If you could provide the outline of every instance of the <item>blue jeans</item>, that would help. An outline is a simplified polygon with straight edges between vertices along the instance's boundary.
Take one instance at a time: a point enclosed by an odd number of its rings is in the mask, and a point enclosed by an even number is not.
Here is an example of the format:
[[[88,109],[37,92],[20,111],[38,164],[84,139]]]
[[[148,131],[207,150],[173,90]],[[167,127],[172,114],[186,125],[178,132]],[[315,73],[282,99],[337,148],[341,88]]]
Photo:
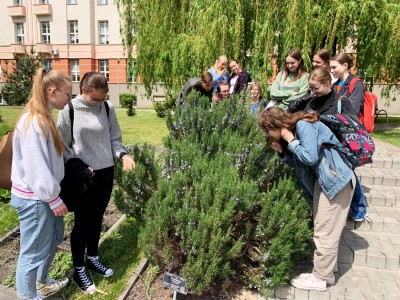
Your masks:
[[[56,246],[62,242],[64,231],[64,222],[63,217],[56,217],[47,203],[39,200],[28,200],[20,198],[12,194],[10,203],[16,210],[19,216],[20,226],[20,252],[17,265],[16,274],[16,280],[17,296],[21,299],[30,299],[36,297],[37,293],[36,288],[36,281],[45,281],[56,251]]]
[[[351,213],[350,217],[353,219],[364,219],[366,214],[366,209],[367,205],[363,191],[359,180],[357,176],[355,176],[356,178],[356,185],[351,203]]]

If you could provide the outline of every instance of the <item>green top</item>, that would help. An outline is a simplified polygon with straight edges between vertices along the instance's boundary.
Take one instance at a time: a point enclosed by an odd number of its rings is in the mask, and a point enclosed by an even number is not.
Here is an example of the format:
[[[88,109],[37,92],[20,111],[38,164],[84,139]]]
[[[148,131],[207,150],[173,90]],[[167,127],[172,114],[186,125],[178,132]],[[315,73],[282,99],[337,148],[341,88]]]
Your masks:
[[[271,100],[277,101],[275,105],[281,108],[286,110],[290,102],[308,93],[309,89],[308,80],[309,74],[305,72],[300,78],[293,82],[292,83],[292,79],[298,74],[294,73],[290,73],[283,81],[284,71],[280,71],[277,76],[270,89]]]

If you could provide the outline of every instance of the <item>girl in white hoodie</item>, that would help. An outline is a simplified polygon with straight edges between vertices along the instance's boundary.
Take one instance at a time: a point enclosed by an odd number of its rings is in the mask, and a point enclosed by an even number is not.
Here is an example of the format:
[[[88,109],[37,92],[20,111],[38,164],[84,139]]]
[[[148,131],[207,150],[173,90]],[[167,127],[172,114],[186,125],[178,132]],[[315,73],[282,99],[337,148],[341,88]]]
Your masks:
[[[63,216],[67,214],[68,209],[59,196],[60,190],[60,183],[64,175],[63,148],[62,141],[51,112],[54,108],[61,109],[70,101],[72,92],[71,80],[63,74],[57,71],[47,72],[41,67],[36,72],[31,93],[27,104],[17,122],[14,134],[13,145],[11,204],[18,212],[20,224],[20,251],[16,273],[17,296],[21,299],[42,299],[58,291],[67,284],[68,279],[55,280],[48,277],[49,268],[53,260],[57,245],[63,240],[64,226]]]

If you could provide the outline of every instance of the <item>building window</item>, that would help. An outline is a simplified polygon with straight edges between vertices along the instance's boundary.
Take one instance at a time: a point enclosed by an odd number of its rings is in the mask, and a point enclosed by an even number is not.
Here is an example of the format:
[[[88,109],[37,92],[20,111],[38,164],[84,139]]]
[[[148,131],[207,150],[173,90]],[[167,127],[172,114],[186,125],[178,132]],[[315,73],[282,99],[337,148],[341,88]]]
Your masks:
[[[67,3],[68,4],[77,4],[77,0],[68,0]]]
[[[71,59],[70,61],[71,79],[74,82],[79,82],[80,80],[80,74],[79,59]]]
[[[132,64],[133,65],[127,66],[127,70],[128,78],[129,82],[134,83],[138,82],[137,81],[137,75],[136,60],[134,60],[133,59]]]
[[[15,24],[16,30],[16,42],[19,44],[24,44],[24,23],[17,23]]]
[[[39,3],[42,4],[47,4],[50,2],[47,0],[40,0]]]
[[[99,60],[99,72],[104,75],[107,79],[108,81],[109,79],[109,60]]]
[[[14,0],[14,5],[17,6],[22,6],[22,0]]]
[[[78,21],[76,20],[69,22],[70,36],[70,42],[73,44],[78,44],[79,42]]]
[[[109,26],[108,21],[100,21],[99,24],[99,43],[102,44],[109,44]]]
[[[98,0],[98,4],[101,5],[108,5],[108,0]]]
[[[42,43],[46,43],[50,44],[50,25],[49,21],[45,21],[47,22],[41,22],[42,41]]]
[[[52,61],[49,59],[47,59],[45,60],[43,65],[46,70],[47,71],[51,71],[52,69]]]

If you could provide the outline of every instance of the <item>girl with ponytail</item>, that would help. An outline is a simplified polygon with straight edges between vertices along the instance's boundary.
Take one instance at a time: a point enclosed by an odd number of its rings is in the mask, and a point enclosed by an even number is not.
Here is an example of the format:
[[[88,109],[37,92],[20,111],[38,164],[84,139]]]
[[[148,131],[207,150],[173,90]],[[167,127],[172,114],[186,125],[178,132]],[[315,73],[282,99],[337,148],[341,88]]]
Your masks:
[[[63,217],[67,214],[68,209],[59,196],[60,190],[60,183],[64,176],[63,145],[52,114],[53,108],[62,109],[70,101],[72,92],[71,80],[63,74],[57,71],[47,72],[41,67],[36,72],[31,93],[27,104],[17,122],[14,134],[13,145],[11,204],[18,212],[20,223],[20,252],[16,272],[16,280],[17,296],[21,299],[42,299],[58,291],[67,284],[68,279],[55,280],[48,277],[48,272],[56,251],[56,246],[63,241],[64,225]]]

